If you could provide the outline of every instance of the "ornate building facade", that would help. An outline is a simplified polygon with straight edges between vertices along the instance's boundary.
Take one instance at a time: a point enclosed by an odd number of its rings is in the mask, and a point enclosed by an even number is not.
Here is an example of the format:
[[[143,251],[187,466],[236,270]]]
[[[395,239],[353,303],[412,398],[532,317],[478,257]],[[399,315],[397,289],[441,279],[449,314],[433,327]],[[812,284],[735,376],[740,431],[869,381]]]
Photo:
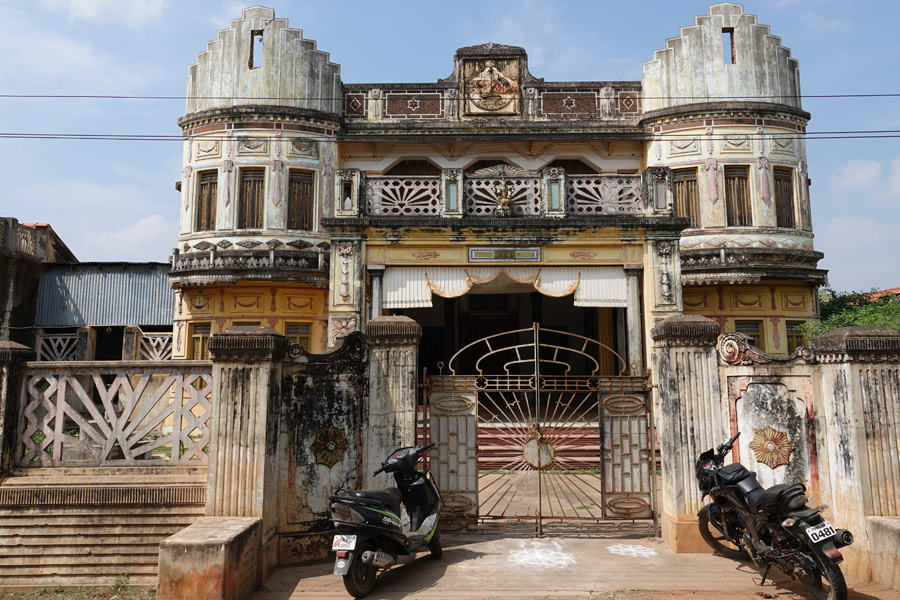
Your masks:
[[[250,7],[216,36],[189,69],[186,114],[179,122],[185,138],[178,247],[173,257],[171,280],[175,290],[174,357],[203,358],[209,335],[235,324],[266,325],[318,353],[377,315],[403,313],[424,327],[419,366],[435,371],[458,349],[484,336],[533,324],[595,339],[622,355],[636,372],[648,365],[647,331],[663,317],[683,313],[710,316],[726,331],[746,332],[768,353],[787,355],[802,341],[799,325],[816,316],[816,288],[825,281],[812,240],[804,132],[810,115],[801,108],[798,66],[785,46],[739,4],[716,4],[645,63],[642,81],[557,82],[532,75],[524,48],[491,43],[457,49],[449,76],[430,83],[353,84],[341,81],[339,66],[270,8]]]

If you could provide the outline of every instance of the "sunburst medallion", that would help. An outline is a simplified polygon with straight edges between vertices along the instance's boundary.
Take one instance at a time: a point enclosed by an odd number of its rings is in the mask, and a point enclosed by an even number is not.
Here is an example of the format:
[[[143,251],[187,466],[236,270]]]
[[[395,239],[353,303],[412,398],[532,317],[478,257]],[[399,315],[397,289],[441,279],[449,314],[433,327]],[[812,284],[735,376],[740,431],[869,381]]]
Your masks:
[[[344,431],[329,425],[327,429],[317,432],[315,439],[310,448],[316,458],[316,462],[330,468],[344,459],[345,453],[349,446]]]
[[[754,432],[753,440],[750,442],[749,447],[753,452],[757,461],[766,465],[773,469],[779,466],[788,464],[790,454],[795,448],[790,442],[786,433],[774,429],[770,426],[766,426],[765,428]]]

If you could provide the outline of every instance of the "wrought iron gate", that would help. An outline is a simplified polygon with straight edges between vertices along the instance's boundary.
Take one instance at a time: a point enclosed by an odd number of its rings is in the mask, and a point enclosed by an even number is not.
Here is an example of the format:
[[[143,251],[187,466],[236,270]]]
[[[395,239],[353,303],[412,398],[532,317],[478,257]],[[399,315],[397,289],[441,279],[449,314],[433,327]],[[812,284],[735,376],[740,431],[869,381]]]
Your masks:
[[[540,327],[536,323],[532,328],[512,331],[483,338],[461,349],[448,363],[449,373],[429,377],[426,385],[431,403],[431,436],[439,447],[432,464],[448,500],[448,509],[475,512],[482,527],[509,528],[532,532],[586,530],[617,520],[650,519],[653,515],[651,497],[651,448],[649,386],[648,377],[628,374],[625,360],[608,347],[586,337]],[[601,375],[601,357],[608,352],[618,365],[615,374]]]

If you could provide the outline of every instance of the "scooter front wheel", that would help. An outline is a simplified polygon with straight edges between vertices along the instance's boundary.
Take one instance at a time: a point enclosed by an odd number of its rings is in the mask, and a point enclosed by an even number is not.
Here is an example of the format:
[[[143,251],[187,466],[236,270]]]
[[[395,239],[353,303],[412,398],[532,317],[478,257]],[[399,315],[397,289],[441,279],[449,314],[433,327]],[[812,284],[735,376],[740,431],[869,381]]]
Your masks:
[[[355,598],[362,598],[368,595],[374,587],[376,579],[377,569],[373,564],[366,564],[362,562],[362,555],[367,551],[374,551],[374,547],[370,544],[362,544],[354,550],[348,572],[343,577],[343,581],[345,588],[349,594]]]

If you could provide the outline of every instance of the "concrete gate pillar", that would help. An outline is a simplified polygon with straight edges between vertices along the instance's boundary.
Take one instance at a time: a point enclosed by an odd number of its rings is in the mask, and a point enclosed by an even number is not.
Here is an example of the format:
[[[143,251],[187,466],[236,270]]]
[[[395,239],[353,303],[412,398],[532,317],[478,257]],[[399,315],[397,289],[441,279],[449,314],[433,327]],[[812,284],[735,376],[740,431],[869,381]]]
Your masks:
[[[13,341],[5,340],[0,342],[0,480],[6,475],[13,464],[17,440],[17,429],[19,421],[19,391],[22,387],[22,377],[23,363],[34,357],[32,349]]]
[[[363,469],[360,479],[364,486],[376,488],[394,484],[387,474],[373,477],[373,473],[390,452],[399,447],[414,445],[416,438],[417,414],[417,360],[418,346],[422,333],[421,326],[411,318],[403,316],[380,316],[367,322],[364,332],[369,349],[369,398],[363,438]]]
[[[672,316],[658,323],[650,332],[654,342],[653,360],[657,399],[657,423],[662,461],[661,495],[659,508],[663,539],[677,552],[712,552],[699,536],[696,514],[702,505],[694,471],[694,463],[701,452],[728,440],[727,407],[722,399],[718,373],[718,359],[715,346],[720,329],[715,321],[699,316]]]
[[[210,450],[207,480],[206,515],[220,517],[256,517],[261,519],[260,536],[261,549],[260,564],[262,579],[278,559],[276,533],[278,502],[277,478],[280,458],[275,455],[281,414],[281,392],[282,364],[288,345],[285,337],[268,327],[237,326],[213,335],[208,342],[213,362],[213,401],[210,422]]]
[[[813,348],[821,366],[821,390],[818,396],[816,427],[822,433],[817,441],[825,446],[817,453],[827,475],[827,485],[822,489],[830,489],[830,498],[824,497],[831,510],[825,516],[834,519],[835,526],[850,529],[856,537],[854,544],[841,550],[845,557],[842,568],[847,574],[862,580],[874,579],[888,586],[900,585],[900,446],[900,333],[886,328],[846,327],[830,331],[816,339]]]

